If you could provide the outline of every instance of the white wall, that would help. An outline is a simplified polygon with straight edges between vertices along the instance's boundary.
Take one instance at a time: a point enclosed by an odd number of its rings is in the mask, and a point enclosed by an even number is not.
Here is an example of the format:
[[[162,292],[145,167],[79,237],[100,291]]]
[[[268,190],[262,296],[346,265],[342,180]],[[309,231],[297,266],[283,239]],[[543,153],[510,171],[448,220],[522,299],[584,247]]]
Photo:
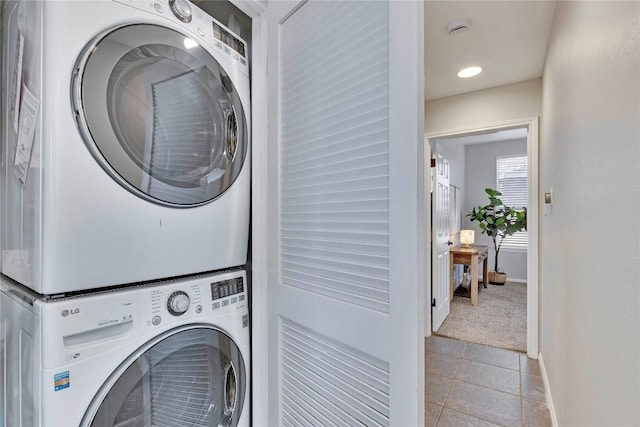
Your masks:
[[[503,121],[521,119],[540,116],[541,108],[541,93],[542,83],[540,78],[473,92],[429,101],[425,105],[425,132],[432,133],[467,127],[488,125]]]
[[[485,206],[488,202],[488,198],[484,190],[489,187],[495,189],[497,185],[496,170],[496,160],[498,156],[527,156],[527,140],[525,139],[466,145],[465,150],[465,190],[463,214],[463,228],[475,230],[475,244],[486,245],[490,247],[489,256],[489,269],[493,271],[495,258],[492,238],[480,233],[478,222],[472,222],[465,216],[474,207],[480,205]],[[499,265],[507,274],[508,280],[527,281],[527,251],[515,251],[502,248],[499,255]]]
[[[564,2],[558,2],[543,78],[543,111],[541,125],[541,189],[554,188],[554,209],[541,217],[541,346],[559,426],[605,426],[640,425],[640,141],[640,2]]]

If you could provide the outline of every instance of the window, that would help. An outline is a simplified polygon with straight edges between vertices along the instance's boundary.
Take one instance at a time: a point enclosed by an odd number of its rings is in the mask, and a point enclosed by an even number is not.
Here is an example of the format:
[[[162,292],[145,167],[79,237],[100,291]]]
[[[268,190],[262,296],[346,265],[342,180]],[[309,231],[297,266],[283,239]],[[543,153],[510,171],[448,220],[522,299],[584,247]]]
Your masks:
[[[527,207],[528,194],[527,179],[527,156],[520,156],[516,157],[497,157],[497,188],[502,194],[502,200],[505,205],[519,210],[523,208]],[[510,236],[505,237],[502,244],[502,248],[507,249],[526,249],[528,240],[526,231],[517,232]]]

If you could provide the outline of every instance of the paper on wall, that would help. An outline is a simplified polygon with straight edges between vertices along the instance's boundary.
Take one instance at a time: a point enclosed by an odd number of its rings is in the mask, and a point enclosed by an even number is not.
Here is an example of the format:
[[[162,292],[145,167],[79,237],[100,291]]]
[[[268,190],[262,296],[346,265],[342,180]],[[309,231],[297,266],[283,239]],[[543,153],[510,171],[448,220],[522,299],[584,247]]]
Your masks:
[[[14,165],[14,172],[24,187],[26,183],[33,147],[35,132],[38,118],[40,102],[30,91],[25,85],[23,88],[21,107],[19,117],[19,126],[18,135]]]
[[[16,42],[15,58],[12,78],[10,104],[9,106],[10,110],[10,116],[13,124],[14,132],[18,133],[19,123],[19,114],[21,94],[24,46],[24,37],[21,31],[18,31]]]

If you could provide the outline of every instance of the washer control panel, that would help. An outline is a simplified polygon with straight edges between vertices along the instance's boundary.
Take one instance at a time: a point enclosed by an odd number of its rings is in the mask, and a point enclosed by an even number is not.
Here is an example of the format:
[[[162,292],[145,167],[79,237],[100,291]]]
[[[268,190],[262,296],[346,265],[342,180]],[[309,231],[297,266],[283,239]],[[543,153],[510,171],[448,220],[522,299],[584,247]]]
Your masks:
[[[42,320],[42,332],[43,348],[49,349],[50,354],[43,361],[43,368],[48,369],[89,359],[123,342],[127,342],[149,332],[184,324],[197,323],[215,323],[217,317],[242,315],[242,325],[248,327],[248,307],[245,271],[231,271],[162,282],[127,288],[101,291],[90,294],[51,300],[37,300],[33,305],[39,309]]]
[[[245,281],[245,273],[241,271],[203,276],[196,278],[171,281],[141,289],[141,305],[148,308],[144,312],[144,322],[147,327],[161,327],[186,318],[193,320],[200,316],[216,315],[247,308]]]
[[[242,277],[235,278],[211,283],[211,299],[214,301],[213,308],[218,308],[215,301],[220,300],[222,307],[230,304],[232,299],[243,301],[244,299],[244,281]]]
[[[169,297],[167,301],[167,308],[170,314],[177,316],[183,315],[188,310],[190,303],[190,299],[187,293],[183,291],[177,291],[172,293]]]

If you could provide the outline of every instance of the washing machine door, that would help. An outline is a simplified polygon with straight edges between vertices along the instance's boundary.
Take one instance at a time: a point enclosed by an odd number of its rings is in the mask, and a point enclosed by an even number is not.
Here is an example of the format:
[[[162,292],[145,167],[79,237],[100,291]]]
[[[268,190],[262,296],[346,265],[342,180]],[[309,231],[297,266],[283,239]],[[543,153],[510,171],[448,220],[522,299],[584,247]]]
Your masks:
[[[210,52],[191,38],[171,29],[156,25],[138,24],[120,27],[105,33],[87,46],[76,64],[72,86],[72,100],[79,128],[88,147],[101,166],[118,182],[133,193],[149,201],[177,207],[197,206],[210,202],[225,192],[239,175],[248,149],[248,133],[245,115],[238,93],[227,72],[214,58]]]
[[[85,414],[81,426],[102,427],[112,426],[129,427],[189,427],[236,426],[243,408],[246,390],[246,374],[243,357],[232,339],[222,332],[207,326],[196,327],[192,326],[175,329],[168,332],[149,343],[134,354],[106,381]]]

